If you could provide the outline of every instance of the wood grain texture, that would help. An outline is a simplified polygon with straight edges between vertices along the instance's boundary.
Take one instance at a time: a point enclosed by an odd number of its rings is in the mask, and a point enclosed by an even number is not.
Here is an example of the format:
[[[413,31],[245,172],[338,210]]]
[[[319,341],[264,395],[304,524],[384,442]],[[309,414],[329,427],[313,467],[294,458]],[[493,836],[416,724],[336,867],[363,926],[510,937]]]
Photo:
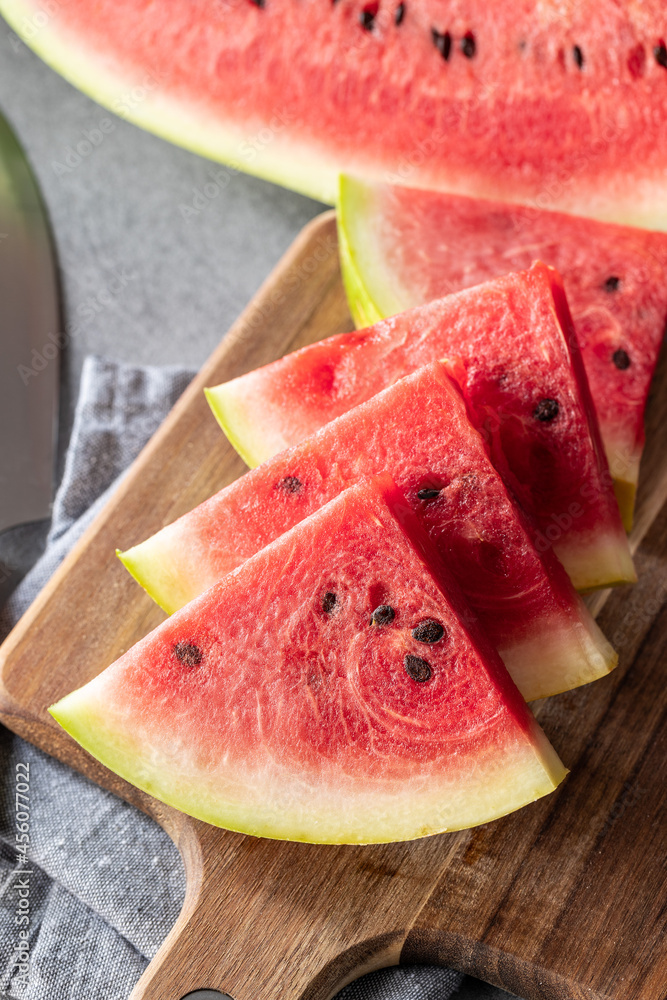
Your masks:
[[[339,275],[334,216],[329,212],[307,228],[184,395],[108,505],[1,648],[0,661],[2,721],[18,733],[151,814],[168,831],[183,855],[189,885],[183,913],[133,993],[134,1000],[176,1000],[195,988],[220,989],[238,1000],[326,1000],[362,972],[399,962],[451,964],[531,1000],[661,1000],[667,995],[666,885],[665,692],[667,685],[667,364],[662,359],[648,413],[648,436],[633,543],[640,576],[637,586],[589,598],[603,628],[620,652],[620,666],[608,678],[540,704],[536,714],[572,774],[554,794],[507,818],[470,831],[410,843],[362,847],[326,847],[268,841],[217,830],[157,802],[110,773],[76,745],[47,715],[46,706],[92,677],[164,617],[122,568],[113,551],[135,544],[241,474],[245,468],[220,433],[203,398],[202,388],[246,371],[295,348],[351,326]]]

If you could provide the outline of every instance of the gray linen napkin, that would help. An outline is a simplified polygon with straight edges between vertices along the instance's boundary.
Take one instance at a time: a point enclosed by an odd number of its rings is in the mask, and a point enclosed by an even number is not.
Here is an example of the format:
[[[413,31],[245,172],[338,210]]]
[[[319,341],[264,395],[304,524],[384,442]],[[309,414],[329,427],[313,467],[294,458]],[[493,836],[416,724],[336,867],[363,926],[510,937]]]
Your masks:
[[[145,815],[0,727],[0,997],[40,1000],[124,1000],[178,916],[184,896],[184,873],[178,852],[163,830]],[[63,480],[57,494],[45,553],[0,612],[0,638],[4,638],[110,495],[123,473],[172,406],[194,373],[173,368],[131,367],[100,358],[88,358],[84,366],[80,393]],[[339,1000],[447,1000],[461,985],[462,977],[451,970],[427,967],[382,970],[357,981],[341,992]],[[29,849],[24,857],[17,842],[16,779],[25,773],[29,769]],[[25,941],[18,932],[28,929],[29,973],[23,966]],[[17,920],[25,914],[30,922]]]

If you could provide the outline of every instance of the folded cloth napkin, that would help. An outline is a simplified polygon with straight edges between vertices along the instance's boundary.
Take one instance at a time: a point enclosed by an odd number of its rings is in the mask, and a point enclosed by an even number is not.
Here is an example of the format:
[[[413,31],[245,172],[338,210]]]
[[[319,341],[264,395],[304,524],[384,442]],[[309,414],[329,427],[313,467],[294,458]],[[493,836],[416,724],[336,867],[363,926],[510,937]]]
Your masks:
[[[146,816],[0,726],[0,997],[35,1000],[124,1000],[177,918],[184,898],[185,880],[179,853],[162,829]],[[64,475],[53,506],[53,518],[45,553],[0,611],[0,639],[8,632],[109,497],[121,477],[194,374],[177,368],[131,367],[100,358],[88,358],[85,364]],[[338,1000],[446,1000],[460,989],[462,976],[445,968],[391,968],[364,977],[342,990]],[[28,765],[30,781],[29,846],[26,857],[17,842],[15,793],[17,765]],[[28,926],[29,971],[23,961],[25,945],[17,931]],[[485,997],[502,995],[482,988]],[[466,998],[478,995],[464,986]],[[30,923],[16,921],[25,912]],[[28,912],[18,900],[28,898]]]

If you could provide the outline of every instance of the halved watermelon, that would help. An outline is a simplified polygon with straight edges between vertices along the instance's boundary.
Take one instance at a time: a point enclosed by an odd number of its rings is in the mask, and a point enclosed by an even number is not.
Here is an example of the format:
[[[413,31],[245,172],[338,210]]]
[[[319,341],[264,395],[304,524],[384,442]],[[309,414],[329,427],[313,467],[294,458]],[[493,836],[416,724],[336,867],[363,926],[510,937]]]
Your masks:
[[[219,422],[243,458],[252,465],[301,440],[326,423],[414,369],[440,356],[461,357],[462,385],[473,421],[489,442],[492,460],[540,529],[535,542],[541,550],[552,545],[578,590],[635,580],[634,570],[599,435],[593,406],[564,295],[556,272],[539,263],[530,268],[414,309],[364,330],[328,338],[208,391],[209,400]]]
[[[20,36],[69,80],[128,119],[197,151],[327,201],[334,201],[339,172],[475,195],[529,203],[655,228],[667,228],[667,134],[663,124],[667,93],[667,9],[662,0],[628,3],[600,0],[489,3],[485,0],[420,0],[412,3],[395,0],[172,0],[162,4],[140,0],[70,0],[45,4],[42,0],[0,0],[0,10]]]
[[[391,474],[429,534],[432,547],[440,551],[486,635],[499,652],[526,700],[545,697],[590,681],[609,672],[617,658],[549,549],[539,556],[531,542],[532,531],[488,459],[483,440],[468,422],[465,404],[445,362],[435,362],[400,381],[322,428],[317,434],[262,464],[146,541],[121,554],[125,566],[169,613],[199,595],[246,559],[362,477],[384,471]]]
[[[424,540],[389,477],[352,488],[247,561],[208,592],[161,625],[95,679],[51,708],[52,715],[90,752],[117,773],[163,801],[208,822],[255,835],[320,843],[362,843],[404,840],[487,822],[552,791],[566,772],[511,681],[498,656],[469,622],[459,592],[442,565],[427,559]]]
[[[364,326],[417,305],[529,266],[537,256],[554,266],[562,276],[600,426],[600,430],[626,528],[630,530],[644,437],[643,414],[667,319],[667,235],[603,223],[559,213],[384,184],[372,185],[350,178],[341,178],[339,201],[339,232],[344,276],[354,320]]]

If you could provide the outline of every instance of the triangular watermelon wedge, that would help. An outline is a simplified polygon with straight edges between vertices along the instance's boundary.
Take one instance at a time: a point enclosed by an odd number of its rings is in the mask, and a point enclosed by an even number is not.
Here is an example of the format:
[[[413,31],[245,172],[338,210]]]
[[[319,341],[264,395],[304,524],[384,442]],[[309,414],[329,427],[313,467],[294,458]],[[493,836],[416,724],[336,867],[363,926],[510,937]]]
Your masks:
[[[358,325],[367,326],[383,318],[530,265],[537,256],[557,268],[563,280],[599,422],[600,430],[626,528],[630,530],[644,438],[643,416],[650,384],[664,335],[667,316],[667,234],[599,222],[555,212],[385,184],[372,185],[343,176],[339,194],[339,234],[343,272],[352,313]]]
[[[472,419],[488,439],[493,461],[539,529],[538,548],[553,547],[577,588],[584,590],[636,579],[598,428],[592,401],[559,277],[553,269],[537,263],[527,271],[511,274],[400,314],[367,329],[328,338],[208,391],[211,407],[233,445],[251,466],[312,434],[315,430],[420,366],[438,357],[459,357],[463,365],[462,385]]]
[[[604,676],[616,664],[616,657],[549,547],[539,556],[531,540],[536,530],[527,522],[489,460],[483,440],[469,422],[464,402],[448,364],[434,361],[323,427],[317,434],[283,452],[243,476],[186,515],[120,556],[131,573],[169,613],[198,596],[244,560],[363,477],[385,471],[391,474],[429,534],[432,547],[441,552],[485,634],[500,653],[517,686],[528,700],[545,697]]]
[[[444,567],[426,559],[423,540],[399,491],[385,478],[350,489],[256,555],[137,644],[99,676],[52,707],[51,713],[88,751],[121,776],[165,802],[210,823],[254,835],[319,843],[363,843],[405,840],[488,822],[552,791],[566,772],[498,658],[473,626],[463,624],[468,612]]]

